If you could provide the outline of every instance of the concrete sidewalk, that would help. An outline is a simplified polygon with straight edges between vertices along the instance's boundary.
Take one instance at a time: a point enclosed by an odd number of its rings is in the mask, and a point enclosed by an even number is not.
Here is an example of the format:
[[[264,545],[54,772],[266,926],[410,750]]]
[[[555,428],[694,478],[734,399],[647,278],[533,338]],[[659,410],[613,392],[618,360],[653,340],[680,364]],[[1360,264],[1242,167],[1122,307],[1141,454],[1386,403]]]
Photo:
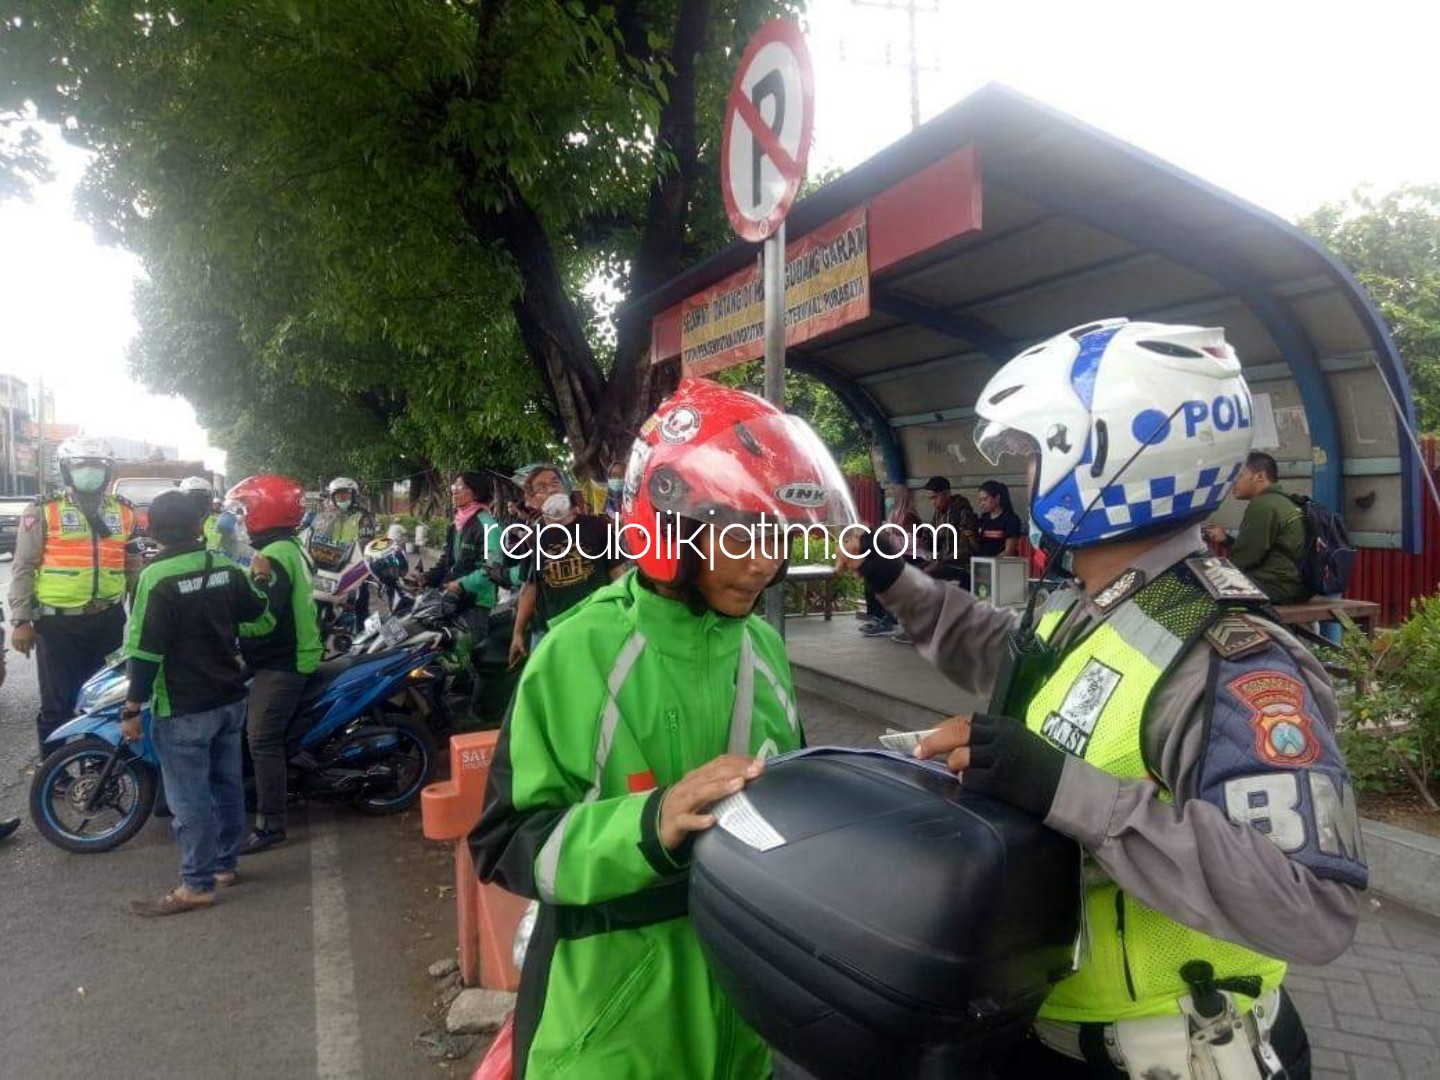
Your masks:
[[[1286,982],[1305,1021],[1313,1050],[1314,1080],[1386,1080],[1433,1080],[1440,1077],[1440,921],[1371,895],[1364,899],[1361,922],[1351,948],[1335,962],[1321,968],[1293,967]],[[920,715],[893,708],[861,711],[835,701],[836,692],[855,705],[854,686],[902,688],[913,695],[919,686],[939,708],[931,713],[970,711],[960,690],[949,691],[912,648],[888,641],[860,638],[853,619],[832,622],[828,633],[820,619],[793,619],[787,626],[788,645],[801,693],[799,702],[810,745],[873,745],[886,726],[907,726],[896,722],[902,716]],[[807,681],[833,679],[826,697],[806,689]]]

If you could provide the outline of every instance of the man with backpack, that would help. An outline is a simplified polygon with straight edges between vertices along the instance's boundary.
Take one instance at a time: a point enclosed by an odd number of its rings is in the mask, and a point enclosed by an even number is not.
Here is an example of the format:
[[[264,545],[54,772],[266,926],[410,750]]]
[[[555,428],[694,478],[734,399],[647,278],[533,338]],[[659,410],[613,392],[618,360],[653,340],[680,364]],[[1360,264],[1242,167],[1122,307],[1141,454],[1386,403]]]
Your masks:
[[[1247,504],[1239,530],[1232,541],[1221,527],[1212,524],[1205,528],[1206,540],[1226,546],[1227,557],[1275,604],[1299,603],[1308,600],[1315,591],[1302,580],[1301,565],[1307,550],[1306,513],[1279,484],[1277,462],[1268,454],[1256,451],[1250,453],[1233,486],[1233,496]]]

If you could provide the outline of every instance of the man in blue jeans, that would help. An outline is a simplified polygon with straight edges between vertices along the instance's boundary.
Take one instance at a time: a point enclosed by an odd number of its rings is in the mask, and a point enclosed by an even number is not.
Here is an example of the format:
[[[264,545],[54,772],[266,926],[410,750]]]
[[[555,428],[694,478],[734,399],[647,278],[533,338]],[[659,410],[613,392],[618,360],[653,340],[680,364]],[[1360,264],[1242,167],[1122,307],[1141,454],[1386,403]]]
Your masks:
[[[161,494],[150,507],[150,533],[163,545],[158,556],[140,575],[125,644],[130,684],[121,729],[126,740],[140,739],[142,701],[151,700],[151,737],[159,759],[173,830],[180,849],[180,885],[158,900],[132,900],[131,911],[150,918],[214,906],[216,887],[237,884],[237,855],[246,827],[242,774],[242,750],[246,689],[236,654],[240,624],[252,624],[261,634],[274,625],[267,601],[238,566],[216,551],[207,551],[202,537],[203,515],[195,502],[177,490]],[[271,571],[264,556],[257,556],[250,572],[261,580]]]

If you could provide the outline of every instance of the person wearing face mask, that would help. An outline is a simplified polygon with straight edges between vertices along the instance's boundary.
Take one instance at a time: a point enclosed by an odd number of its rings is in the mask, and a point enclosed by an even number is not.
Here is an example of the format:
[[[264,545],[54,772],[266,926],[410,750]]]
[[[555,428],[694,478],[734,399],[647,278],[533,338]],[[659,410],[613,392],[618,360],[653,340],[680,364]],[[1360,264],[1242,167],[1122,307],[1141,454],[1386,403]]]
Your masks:
[[[500,525],[488,506],[488,490],[484,474],[474,471],[455,474],[450,488],[454,510],[452,521],[448,527],[440,560],[425,576],[425,583],[431,587],[441,587],[459,600],[461,616],[477,643],[484,638],[491,610],[498,596],[497,587],[489,571],[500,561]]]
[[[786,550],[778,526],[847,526],[856,518],[841,471],[809,427],[757,397],[704,380],[686,380],[645,425],[632,449],[623,505],[622,547],[637,567],[557,618],[525,668],[495,752],[482,817],[469,840],[481,878],[540,902],[520,981],[511,1062],[514,1077],[584,1076],[749,1078],[770,1076],[769,1050],[734,1010],[707,967],[687,912],[687,881],[692,837],[715,824],[714,805],[762,774],[765,758],[804,744],[784,642],[752,609],[765,589],[783,577]]]
[[[618,521],[620,516],[624,484],[625,465],[618,461],[611,464],[607,472],[607,482],[605,502],[603,508],[603,513],[613,521]]]
[[[123,604],[127,586],[127,570],[138,572],[136,564],[127,565],[127,544],[136,529],[135,511],[125,499],[105,492],[113,472],[114,458],[108,445],[97,439],[73,437],[60,444],[57,457],[64,490],[28,508],[22,517],[13,564],[9,597],[13,647],[27,657],[36,650],[41,702],[36,724],[40,744],[74,715],[74,706],[80,687],[122,643],[125,620]]]
[[[595,591],[623,574],[626,566],[615,550],[613,521],[605,516],[578,513],[564,491],[554,491],[541,503],[532,556],[526,561],[524,582],[518,599],[510,649],[510,660],[512,667],[524,659],[557,617],[583,601]],[[547,475],[558,476],[558,470],[550,466],[540,467]]]

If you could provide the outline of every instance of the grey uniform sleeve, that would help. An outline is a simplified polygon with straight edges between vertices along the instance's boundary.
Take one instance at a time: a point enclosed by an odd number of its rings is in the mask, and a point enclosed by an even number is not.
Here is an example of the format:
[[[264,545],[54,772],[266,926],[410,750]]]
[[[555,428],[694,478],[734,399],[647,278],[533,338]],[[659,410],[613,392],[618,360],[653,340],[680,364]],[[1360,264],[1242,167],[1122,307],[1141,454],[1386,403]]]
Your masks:
[[[892,585],[878,594],[883,606],[896,617],[921,654],[957,686],[974,694],[989,695],[1005,651],[1006,636],[1019,624],[1018,614],[978,601],[969,592],[926,575],[912,565],[907,565]]]
[[[41,616],[34,597],[35,578],[43,558],[45,539],[44,508],[33,504],[23,513],[13,556],[9,600],[10,619],[35,621]]]
[[[1304,695],[1297,707],[1319,715],[1307,737],[1326,745],[1313,770],[1277,765],[1245,754],[1255,743],[1250,717],[1215,694],[1211,649],[1202,641],[1182,660],[1151,703],[1145,736],[1146,765],[1174,795],[1173,804],[1162,801],[1154,781],[1122,781],[1077,758],[1068,758],[1047,824],[1085,844],[1101,867],[1123,890],[1182,924],[1289,962],[1323,964],[1337,957],[1351,942],[1359,916],[1356,884],[1365,884],[1348,781],[1330,736],[1337,716],[1335,699],[1319,663],[1287,635],[1272,630],[1275,640],[1268,652],[1234,679],[1278,678]],[[1266,794],[1292,788],[1298,794],[1293,807]],[[1320,781],[1338,799],[1308,801]],[[1338,811],[1348,797],[1352,823],[1347,827]],[[1325,853],[1351,847],[1348,860]]]

